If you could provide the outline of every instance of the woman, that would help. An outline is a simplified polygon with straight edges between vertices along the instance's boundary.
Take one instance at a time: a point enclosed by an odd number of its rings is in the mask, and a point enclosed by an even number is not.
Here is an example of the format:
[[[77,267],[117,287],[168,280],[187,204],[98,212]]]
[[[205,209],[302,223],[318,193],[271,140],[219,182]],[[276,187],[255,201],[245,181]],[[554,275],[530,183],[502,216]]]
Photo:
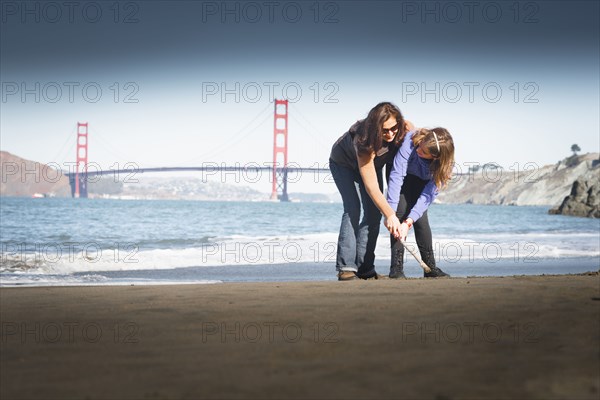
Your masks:
[[[438,194],[439,189],[445,187],[450,179],[454,160],[454,145],[452,137],[446,129],[440,127],[432,129],[422,129],[408,132],[399,150],[395,156],[388,184],[387,200],[391,207],[397,210],[396,216],[402,221],[399,233],[392,233],[391,238],[392,253],[391,258],[390,278],[404,278],[403,265],[404,247],[398,239],[405,240],[409,230],[414,224],[416,241],[423,261],[430,267],[431,272],[425,273],[425,277],[440,277],[448,275],[436,266],[432,242],[432,235],[427,216],[427,209]]]
[[[343,213],[338,240],[336,267],[339,280],[369,279],[379,277],[374,269],[375,249],[382,213],[385,217],[384,224],[392,234],[398,234],[401,225],[395,211],[387,202],[382,192],[383,188],[382,170],[384,165],[392,163],[407,129],[412,129],[412,125],[404,119],[399,109],[393,103],[383,102],[371,109],[366,119],[357,122],[343,135],[337,140],[332,149],[329,162],[332,175],[343,201]],[[360,197],[355,188],[358,182]],[[363,220],[359,222],[362,207]]]

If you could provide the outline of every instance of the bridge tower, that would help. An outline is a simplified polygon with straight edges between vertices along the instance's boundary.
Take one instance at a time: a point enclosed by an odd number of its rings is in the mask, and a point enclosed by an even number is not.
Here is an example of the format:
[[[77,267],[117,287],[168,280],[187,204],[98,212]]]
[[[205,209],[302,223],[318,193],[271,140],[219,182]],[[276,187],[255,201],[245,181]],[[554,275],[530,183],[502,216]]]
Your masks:
[[[79,123],[78,121],[77,126],[76,161],[76,170],[74,186],[71,184],[72,192],[72,196],[78,198],[88,198],[87,183],[88,146],[88,123]]]
[[[289,201],[287,190],[287,172],[288,156],[287,152],[288,146],[288,100],[279,100],[275,99],[274,106],[274,133],[272,191],[271,200]]]

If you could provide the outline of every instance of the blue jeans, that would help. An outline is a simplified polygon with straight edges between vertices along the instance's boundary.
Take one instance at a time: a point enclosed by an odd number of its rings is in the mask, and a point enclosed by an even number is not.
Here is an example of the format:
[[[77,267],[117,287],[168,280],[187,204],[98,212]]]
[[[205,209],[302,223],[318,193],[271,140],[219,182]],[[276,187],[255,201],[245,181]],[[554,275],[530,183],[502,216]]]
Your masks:
[[[343,213],[338,240],[336,264],[336,271],[353,271],[363,275],[374,271],[375,250],[377,238],[379,234],[381,218],[381,213],[366,191],[364,183],[358,171],[337,164],[329,159],[330,171],[343,200]],[[376,171],[380,191],[383,190],[383,184],[382,169],[378,169]],[[360,219],[361,207],[363,212],[362,222]],[[358,192],[355,185],[358,184]]]

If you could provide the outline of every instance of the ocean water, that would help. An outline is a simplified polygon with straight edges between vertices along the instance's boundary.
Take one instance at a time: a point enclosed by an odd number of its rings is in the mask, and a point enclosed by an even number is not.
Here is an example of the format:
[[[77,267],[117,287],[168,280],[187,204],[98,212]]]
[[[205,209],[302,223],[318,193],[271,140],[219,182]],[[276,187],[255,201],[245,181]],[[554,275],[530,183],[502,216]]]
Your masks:
[[[109,200],[105,199],[58,199],[0,198],[0,286],[174,284],[258,281],[335,280],[335,260],[337,236],[343,205],[336,203],[222,202]],[[433,205],[429,211],[438,265],[453,276],[492,276],[576,273],[599,270],[600,265],[600,220],[548,215],[546,207],[524,207],[457,205]],[[382,225],[376,253],[376,267],[381,274],[389,270],[390,248],[387,232]],[[406,251],[406,274],[413,277],[423,276],[420,268]],[[407,240],[414,245],[412,233]]]

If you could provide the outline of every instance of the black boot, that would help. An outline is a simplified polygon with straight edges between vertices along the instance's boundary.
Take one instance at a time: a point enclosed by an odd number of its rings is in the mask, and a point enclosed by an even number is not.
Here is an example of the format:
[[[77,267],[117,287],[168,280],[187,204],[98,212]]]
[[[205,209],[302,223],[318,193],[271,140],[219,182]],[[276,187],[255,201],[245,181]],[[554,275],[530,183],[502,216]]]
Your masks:
[[[389,276],[392,279],[399,279],[406,278],[403,270],[404,252],[404,247],[398,240],[396,243],[392,242],[392,254],[390,271]]]
[[[370,268],[367,272],[365,269],[359,267],[358,271],[356,274],[357,277],[364,280],[377,279],[378,279],[383,276],[378,274],[377,275],[376,269],[375,271],[374,267]]]
[[[436,266],[433,250],[428,250],[426,251],[420,250],[422,261],[432,270],[428,273],[424,272],[424,277],[428,278],[449,277],[450,275],[446,273]]]

